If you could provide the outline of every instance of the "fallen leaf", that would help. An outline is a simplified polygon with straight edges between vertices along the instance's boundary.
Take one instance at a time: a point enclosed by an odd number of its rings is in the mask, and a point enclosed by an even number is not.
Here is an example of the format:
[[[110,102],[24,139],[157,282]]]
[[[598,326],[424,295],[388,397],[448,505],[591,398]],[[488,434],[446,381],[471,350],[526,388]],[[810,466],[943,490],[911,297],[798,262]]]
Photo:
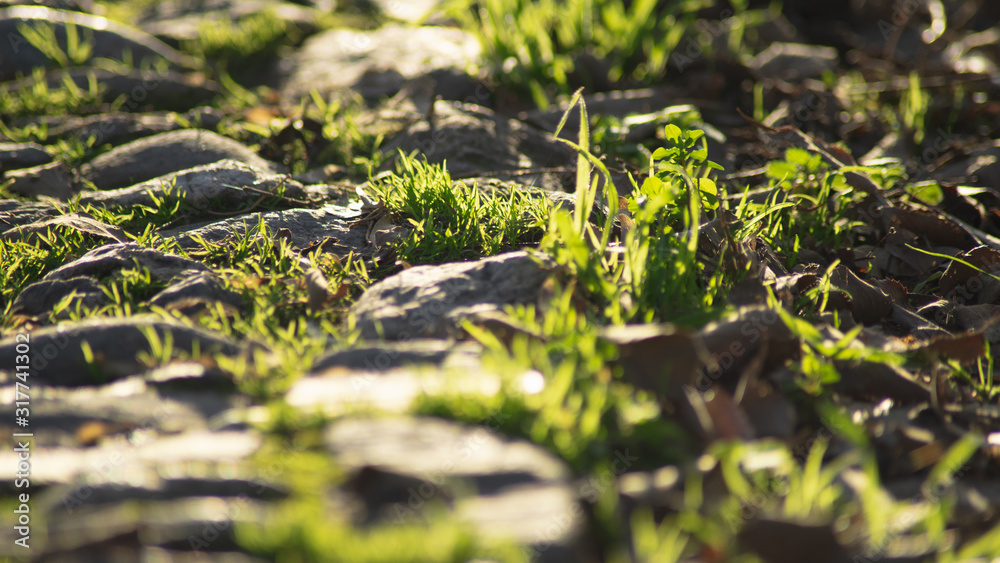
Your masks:
[[[308,306],[313,311],[318,311],[327,301],[329,297],[329,292],[327,280],[319,269],[315,268],[310,268],[305,275],[305,280],[308,297]]]

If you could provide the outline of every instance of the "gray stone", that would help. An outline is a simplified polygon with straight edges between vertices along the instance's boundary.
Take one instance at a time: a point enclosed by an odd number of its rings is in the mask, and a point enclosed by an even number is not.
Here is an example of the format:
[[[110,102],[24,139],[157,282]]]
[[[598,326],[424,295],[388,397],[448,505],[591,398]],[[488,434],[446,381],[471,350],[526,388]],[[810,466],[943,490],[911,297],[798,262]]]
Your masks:
[[[377,248],[365,240],[366,229],[362,226],[352,227],[346,219],[356,216],[356,212],[337,206],[327,206],[320,209],[296,209],[250,214],[201,225],[193,225],[160,233],[165,237],[173,239],[184,249],[201,248],[195,237],[199,237],[211,244],[218,244],[230,237],[237,236],[256,235],[261,221],[271,234],[281,229],[287,229],[293,247],[302,248],[325,241],[324,249],[345,256],[352,251],[357,255],[372,256]]]
[[[264,195],[282,190],[284,196],[304,203],[308,195],[299,182],[278,175],[269,169],[228,159],[175,172],[125,188],[96,192],[85,192],[80,197],[80,203],[111,207],[130,207],[140,205],[154,206],[154,198],[161,199],[169,196],[181,199],[196,209],[203,210],[211,208],[233,210],[255,203]]]
[[[288,77],[283,87],[284,98],[295,101],[315,89],[324,97],[352,89],[367,99],[394,95],[406,80],[438,70],[452,70],[462,73],[466,67],[477,64],[480,54],[479,43],[473,35],[455,28],[435,27],[411,27],[390,23],[373,32],[344,29],[333,29],[311,37],[289,61]]]
[[[152,6],[155,13],[144,19],[143,30],[172,45],[178,45],[185,41],[199,41],[203,27],[208,24],[230,25],[251,16],[260,14],[286,22],[305,36],[311,35],[320,29],[320,21],[326,14],[317,9],[295,3],[272,0],[210,0],[194,2],[162,2]]]
[[[241,525],[264,525],[266,516],[263,502],[239,497],[204,497],[191,496],[162,502],[127,501],[106,505],[89,505],[74,507],[71,514],[56,508],[45,523],[50,541],[45,545],[51,556],[38,561],[91,561],[114,562],[164,560],[166,550],[187,551],[187,558],[176,559],[172,557],[168,561],[222,561],[245,562],[252,560],[233,551],[239,550],[235,529]],[[219,550],[230,558],[215,557]]]
[[[31,284],[22,291],[15,300],[12,306],[12,313],[30,316],[41,316],[51,311],[62,299],[71,294],[76,293],[75,302],[86,308],[97,308],[110,302],[94,278],[82,276],[59,280],[44,280]]]
[[[286,488],[253,471],[247,459],[260,445],[260,437],[251,433],[195,431],[158,439],[143,435],[86,450],[63,448],[36,448],[32,452],[57,462],[59,466],[33,472],[33,488],[55,483],[36,497],[34,507],[48,532],[47,542],[38,546],[34,561],[131,561],[161,559],[171,552],[170,561],[252,561],[235,551],[240,549],[233,531],[240,525],[266,525],[266,504],[288,497]]]
[[[47,152],[43,146],[36,143],[0,143],[0,171],[25,168],[46,164],[52,161],[52,156]]]
[[[236,463],[246,459],[258,450],[261,444],[261,436],[255,432],[243,431],[210,431],[202,429],[193,429],[174,434],[160,436],[150,432],[135,432],[99,442],[95,447],[85,449],[40,445],[31,452],[48,461],[32,466],[32,483],[42,485],[71,483],[78,479],[83,483],[97,478],[123,483],[133,481],[147,472],[176,471],[183,468],[185,463],[200,464],[207,470],[202,474],[208,475],[210,467],[220,467],[229,472]],[[0,452],[0,476],[6,482],[13,482],[17,464],[17,454],[8,448]],[[163,410],[155,409],[149,412],[153,417],[166,416],[177,411],[172,405]]]
[[[344,419],[334,423],[325,431],[325,446],[352,476],[347,487],[364,502],[368,521],[420,522],[427,507],[448,507],[484,535],[512,540],[528,549],[534,561],[554,562],[587,561],[585,542],[586,518],[570,485],[568,468],[550,453],[529,442],[503,439],[495,433],[507,420],[501,411],[486,422],[490,427],[469,427],[437,419],[420,418]]]
[[[833,71],[837,66],[839,60],[836,49],[830,47],[792,43],[786,43],[776,42],[757,55],[748,65],[760,78],[767,78],[778,79],[791,82],[809,78],[817,78],[827,71]]]
[[[484,107],[458,102],[438,100],[432,118],[418,121],[383,146],[382,151],[391,158],[383,168],[390,169],[399,151],[408,154],[416,151],[432,163],[447,162],[448,169],[454,178],[491,175],[496,171],[564,167],[575,163],[575,154],[566,146],[556,141],[551,134],[539,131],[521,122],[503,117]]]
[[[113,318],[64,323],[32,331],[30,339],[31,377],[43,381],[46,386],[64,386],[69,387],[93,385],[117,379],[141,372],[146,368],[140,356],[152,354],[151,337],[163,343],[170,338],[173,351],[193,355],[195,348],[202,354],[219,353],[232,356],[241,353],[245,348],[219,334],[156,318],[134,316],[126,319]],[[0,366],[14,366],[18,343],[12,337],[0,341]],[[89,346],[94,363],[88,365],[83,348],[85,341]],[[13,380],[13,374],[9,371],[0,381],[9,382]]]
[[[286,396],[287,403],[308,412],[320,412],[330,416],[340,416],[365,410],[399,413],[407,411],[422,397],[432,397],[458,393],[469,396],[491,397],[501,390],[502,381],[496,374],[484,373],[478,365],[469,365],[462,368],[456,367],[437,369],[415,366],[376,371],[352,370],[337,367],[311,374],[296,381]]]
[[[11,193],[27,197],[33,197],[46,196],[65,200],[73,196],[78,190],[78,185],[75,173],[71,170],[64,163],[56,161],[43,165],[10,171],[5,174],[5,180],[11,182],[8,187]]]
[[[100,87],[98,101],[108,104],[123,98],[122,109],[126,111],[139,111],[147,109],[186,111],[199,104],[206,103],[223,93],[222,87],[214,81],[186,76],[176,72],[166,72],[133,70],[122,72],[101,68],[82,67],[64,70],[52,71],[41,78],[50,90],[64,89],[67,81],[72,82],[84,92],[90,91],[91,81]],[[5,83],[2,88],[4,92],[22,91],[36,88],[36,77],[30,76],[23,79]],[[95,146],[108,142],[99,136]]]
[[[15,200],[0,200],[0,233],[4,233],[13,228],[37,222],[51,217],[58,216],[59,212],[58,208],[48,203],[34,203]]]
[[[46,128],[50,139],[77,139],[84,142],[94,136],[96,147],[106,143],[118,145],[144,137],[190,127],[213,130],[218,126],[224,116],[221,110],[205,107],[199,107],[181,114],[172,112],[118,113],[108,113],[82,117],[74,116],[39,116],[13,120],[11,127],[18,128],[33,125]]]
[[[99,279],[117,272],[123,269],[146,268],[154,281],[168,282],[188,270],[208,271],[208,267],[201,263],[174,255],[165,253],[132,243],[121,243],[101,246],[87,253],[78,259],[54,270],[44,276],[42,280],[63,280],[83,276],[87,276]]]
[[[93,219],[91,216],[79,213],[65,213],[67,214],[42,219],[42,220],[10,229],[0,234],[0,240],[15,240],[23,242],[33,242],[37,243],[38,237],[56,227],[61,227],[115,242],[124,243],[128,241],[126,234],[122,229]]]
[[[191,66],[189,59],[160,41],[138,30],[102,17],[36,6],[16,6],[0,10],[0,36],[6,39],[0,43],[0,81],[15,79],[18,73],[28,76],[35,67],[55,67],[56,63],[50,60],[21,34],[18,26],[25,25],[36,27],[47,25],[53,28],[64,52],[66,47],[66,29],[69,24],[74,24],[81,42],[86,41],[91,47],[90,60],[105,58],[122,61],[126,52],[131,53],[132,60],[137,64],[145,60],[152,62],[163,60],[177,66]]]
[[[117,147],[109,152],[99,156],[81,168],[81,175],[102,190],[121,188],[179,171],[227,159],[234,160],[276,173],[282,172],[281,167],[262,158],[248,148],[235,141],[206,130],[190,129],[165,133],[148,137]]]
[[[170,286],[163,290],[151,299],[150,305],[165,308],[186,304],[195,301],[213,303],[219,303],[238,310],[242,308],[242,296],[237,292],[225,289],[217,276],[212,273],[196,270]]]
[[[519,484],[565,481],[570,478],[570,471],[560,460],[540,447],[523,441],[507,441],[497,434],[506,420],[501,412],[490,422],[496,427],[468,426],[433,418],[394,417],[388,418],[365,418],[355,417],[339,420],[328,427],[324,435],[325,446],[345,468],[356,469],[366,466],[374,466],[386,470],[423,477],[430,477],[443,473],[454,478],[468,478],[474,483],[479,494],[491,494]]]
[[[242,406],[246,401],[245,397],[232,392],[233,384],[228,378],[195,362],[175,362],[141,375],[125,378],[103,386],[75,388],[46,386],[33,395],[37,402],[31,410],[31,428],[37,447],[72,447],[87,446],[142,435],[160,435],[192,430],[205,430],[208,426],[208,419],[230,409]],[[0,405],[0,412],[13,420],[15,404]],[[15,397],[14,383],[0,387],[2,395]]]
[[[346,349],[334,351],[324,355],[314,361],[311,371],[318,372],[337,367],[353,370],[384,371],[394,368],[417,365],[441,366],[464,365],[478,363],[477,359],[481,352],[481,347],[470,343],[456,343],[435,339],[417,339],[403,342],[383,342],[359,343]]]
[[[550,273],[546,257],[518,251],[474,261],[428,266],[418,266],[407,269],[370,287],[351,309],[356,318],[356,326],[364,339],[402,340],[425,337],[446,337],[456,329],[461,320],[477,312],[496,311],[509,304],[528,303],[536,300],[540,290]]]

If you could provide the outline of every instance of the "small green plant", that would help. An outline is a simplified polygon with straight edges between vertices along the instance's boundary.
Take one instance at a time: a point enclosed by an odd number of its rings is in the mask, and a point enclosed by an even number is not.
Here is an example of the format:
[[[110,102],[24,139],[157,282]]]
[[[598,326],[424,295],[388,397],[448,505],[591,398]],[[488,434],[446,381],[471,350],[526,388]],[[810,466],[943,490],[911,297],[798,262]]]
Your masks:
[[[70,22],[65,25],[65,49],[61,47],[54,26],[46,22],[33,25],[21,24],[17,26],[19,33],[34,47],[59,66],[65,68],[72,66],[79,66],[86,62],[91,56],[94,44],[92,31],[88,30],[81,36],[75,24]]]
[[[537,106],[547,107],[558,94],[569,95],[576,87],[605,82],[649,81],[663,75],[671,54],[680,42],[685,30],[694,27],[693,3],[678,2],[667,5],[650,0],[629,3],[584,1],[567,4],[552,0],[490,0],[481,3],[476,11],[467,0],[452,2],[449,13],[465,27],[478,32],[486,59],[492,65],[491,74],[507,85],[530,93]],[[574,54],[585,52],[608,65],[607,71],[590,75]]]
[[[922,89],[919,75],[916,71],[912,71],[909,76],[908,88],[903,94],[900,104],[900,114],[907,130],[912,132],[913,142],[919,146],[924,140],[926,133],[926,115],[930,108],[930,95]]]
[[[81,88],[69,74],[63,74],[60,87],[51,87],[44,69],[35,67],[32,72],[28,86],[15,88],[4,86],[0,89],[0,116],[11,117],[94,113],[99,108],[106,87],[98,82],[93,72],[88,74],[86,86]],[[0,131],[9,137],[24,140],[34,140],[45,141],[47,137],[45,124],[37,124],[17,131],[4,123]]]
[[[399,256],[411,263],[434,263],[466,259],[496,254],[539,239],[549,204],[544,198],[531,196],[516,190],[487,192],[474,185],[453,182],[444,165],[434,165],[401,155],[401,173],[388,175],[370,182],[372,189],[387,209],[399,217],[399,222],[411,230],[396,246]]]

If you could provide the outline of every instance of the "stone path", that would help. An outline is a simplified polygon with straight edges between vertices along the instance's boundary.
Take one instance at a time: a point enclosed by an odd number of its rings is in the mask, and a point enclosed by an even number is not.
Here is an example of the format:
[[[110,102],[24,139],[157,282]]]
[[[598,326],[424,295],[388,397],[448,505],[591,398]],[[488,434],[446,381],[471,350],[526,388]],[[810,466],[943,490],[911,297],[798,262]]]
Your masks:
[[[236,524],[261,523],[291,492],[281,473],[266,474],[253,459],[268,438],[251,422],[267,412],[254,398],[241,394],[229,373],[199,359],[198,354],[219,353],[237,359],[271,351],[262,343],[237,340],[139,311],[128,318],[67,321],[31,330],[33,461],[31,475],[36,514],[48,531],[40,561],[133,561],[165,557],[174,561],[209,553],[212,560],[251,561],[235,534]],[[93,35],[93,56],[116,58],[129,49],[137,62],[163,63],[168,72],[153,75],[100,73],[98,77],[111,91],[141,99],[143,110],[80,118],[43,118],[55,137],[110,143],[114,148],[73,169],[55,162],[44,146],[28,143],[0,144],[0,160],[12,193],[51,202],[0,200],[0,238],[28,241],[57,223],[102,240],[91,252],[57,266],[18,295],[11,310],[24,318],[43,318],[59,303],[95,307],[111,303],[101,283],[125,270],[144,269],[159,288],[147,305],[196,314],[190,303],[221,304],[236,314],[245,306],[240,294],[224,288],[208,265],[130,243],[124,232],[85,215],[58,215],[56,208],[79,194],[79,202],[105,208],[149,206],[169,195],[181,199],[187,212],[158,234],[187,250],[257,231],[261,223],[299,249],[323,243],[325,252],[371,259],[380,247],[352,222],[361,216],[351,198],[334,197],[342,188],[288,177],[286,167],[215,131],[224,115],[203,105],[218,84],[191,85],[181,74],[191,64],[174,47],[203,20],[226,12],[179,13],[164,6],[145,17],[140,29],[111,24],[97,16],[36,6],[0,9],[0,33],[17,35],[20,24],[47,20],[61,36],[69,22]],[[419,523],[442,508],[485,536],[516,542],[533,561],[572,562],[594,560],[588,520],[568,466],[539,446],[503,437],[496,420],[473,426],[404,414],[419,397],[450,392],[496,394],[501,380],[481,366],[479,346],[455,342],[463,319],[486,315],[507,304],[533,302],[550,273],[551,264],[541,255],[515,252],[477,261],[409,268],[370,287],[352,308],[362,340],[348,349],[331,350],[284,395],[288,404],[303,415],[320,412],[334,419],[322,429],[322,449],[345,475],[328,493],[356,523]],[[276,69],[275,85],[289,103],[315,88],[325,97],[356,93],[372,102],[395,94],[412,80],[433,76],[432,89],[445,100],[403,98],[373,112],[401,125],[383,148],[387,156],[417,150],[460,177],[496,178],[517,170],[568,166],[575,157],[546,132],[491,112],[488,91],[465,71],[480,60],[478,41],[461,31],[400,22],[372,31],[329,30],[312,35]],[[31,81],[31,70],[48,64],[40,51],[1,43],[0,79]],[[14,420],[16,340],[0,339],[0,426]],[[140,355],[152,353],[150,335],[190,358],[150,369]],[[308,29],[318,10],[279,2],[259,3]],[[559,187],[559,174],[494,185],[491,189],[546,193],[528,185]],[[388,4],[388,15],[412,22],[434,7],[435,2]],[[17,456],[6,446],[0,454],[0,489],[11,495]],[[252,202],[281,188],[276,210],[250,210]],[[208,221],[197,213],[218,208],[249,210]],[[392,419],[355,414],[359,409],[397,414]],[[425,120],[428,104],[435,105],[433,122]],[[87,60],[72,77],[86,77]]]

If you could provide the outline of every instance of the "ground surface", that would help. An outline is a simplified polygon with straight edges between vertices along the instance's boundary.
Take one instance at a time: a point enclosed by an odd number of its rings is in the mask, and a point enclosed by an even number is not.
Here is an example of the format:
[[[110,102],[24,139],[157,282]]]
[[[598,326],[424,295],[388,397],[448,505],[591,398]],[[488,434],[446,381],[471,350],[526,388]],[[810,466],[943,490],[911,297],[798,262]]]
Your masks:
[[[999,11],[991,2],[593,2],[177,2],[63,2],[0,8],[0,168],[0,395],[3,557],[44,561],[831,561],[988,561],[1000,558],[1000,418],[992,346],[1000,337]]]

